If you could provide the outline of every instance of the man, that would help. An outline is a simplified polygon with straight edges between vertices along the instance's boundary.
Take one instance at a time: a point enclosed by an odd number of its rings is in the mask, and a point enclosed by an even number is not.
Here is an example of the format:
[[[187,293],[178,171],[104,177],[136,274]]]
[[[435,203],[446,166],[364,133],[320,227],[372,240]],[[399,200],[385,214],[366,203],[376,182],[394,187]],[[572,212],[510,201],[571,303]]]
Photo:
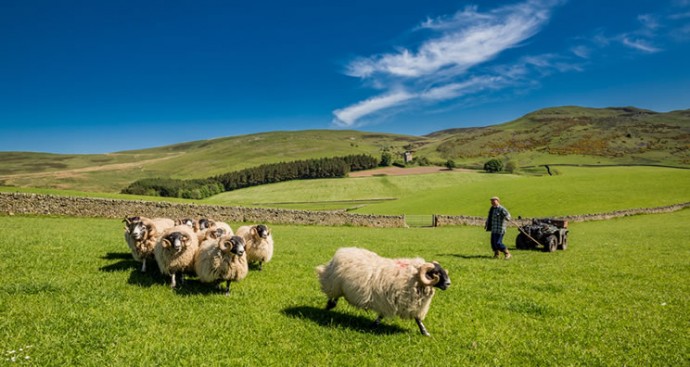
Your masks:
[[[494,258],[499,258],[499,253],[504,252],[506,261],[512,257],[506,246],[502,242],[503,238],[506,232],[507,222],[511,220],[511,216],[507,209],[500,205],[500,199],[497,197],[493,197],[489,200],[491,201],[491,206],[485,226],[485,230],[491,232],[491,246],[494,253]]]

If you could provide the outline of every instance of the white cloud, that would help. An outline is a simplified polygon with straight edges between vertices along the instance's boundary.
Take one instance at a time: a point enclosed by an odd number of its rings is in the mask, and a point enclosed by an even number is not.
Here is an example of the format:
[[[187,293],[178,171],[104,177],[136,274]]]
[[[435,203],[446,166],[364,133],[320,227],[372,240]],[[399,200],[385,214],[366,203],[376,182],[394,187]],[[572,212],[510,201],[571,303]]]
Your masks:
[[[336,126],[343,127],[351,127],[356,125],[357,120],[362,117],[384,109],[390,108],[414,97],[408,93],[403,91],[396,92],[371,98],[357,103],[345,108],[336,110],[333,112],[335,116],[333,122]]]
[[[624,45],[634,49],[648,53],[654,53],[662,51],[661,49],[651,45],[648,41],[640,39],[634,39],[629,36],[623,36],[621,41]]]
[[[414,29],[431,31],[434,35],[425,41],[415,50],[402,47],[395,52],[357,58],[347,66],[345,73],[350,76],[361,78],[390,92],[334,111],[334,123],[339,126],[353,126],[361,119],[382,110],[405,103],[424,101],[444,100],[461,96],[471,90],[481,90],[482,81],[492,80],[490,76],[468,76],[469,70],[494,59],[505,50],[517,47],[540,31],[549,20],[551,10],[561,0],[529,0],[522,3],[506,6],[482,13],[474,6],[467,7],[453,15],[426,20]],[[403,93],[396,91],[403,84],[407,91]]]

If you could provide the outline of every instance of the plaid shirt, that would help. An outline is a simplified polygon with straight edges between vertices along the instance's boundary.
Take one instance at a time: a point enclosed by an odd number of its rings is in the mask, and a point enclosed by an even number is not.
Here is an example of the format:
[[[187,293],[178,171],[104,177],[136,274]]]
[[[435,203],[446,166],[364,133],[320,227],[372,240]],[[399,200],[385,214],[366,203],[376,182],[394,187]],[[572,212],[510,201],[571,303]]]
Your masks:
[[[512,219],[507,209],[500,205],[497,207],[491,207],[489,212],[485,226],[485,229],[494,233],[506,233],[507,222]]]

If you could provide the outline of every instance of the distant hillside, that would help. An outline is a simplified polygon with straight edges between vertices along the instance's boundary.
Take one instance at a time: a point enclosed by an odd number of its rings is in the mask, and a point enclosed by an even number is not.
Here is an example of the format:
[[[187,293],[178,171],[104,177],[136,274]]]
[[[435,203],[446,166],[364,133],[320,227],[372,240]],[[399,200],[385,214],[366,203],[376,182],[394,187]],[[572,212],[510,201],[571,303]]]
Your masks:
[[[379,158],[384,147],[394,153],[402,153],[405,149],[414,150],[414,157],[423,157],[434,163],[441,164],[450,159],[461,165],[480,167],[487,159],[496,157],[506,161],[513,160],[520,166],[563,163],[588,164],[657,164],[690,167],[690,110],[662,113],[630,107],[610,108],[556,107],[533,112],[511,122],[492,126],[443,130],[422,137],[354,131],[320,130],[263,133],[189,142],[141,150],[95,155],[67,155],[19,152],[0,152],[0,185],[70,189],[85,191],[117,192],[135,180],[149,177],[202,178],[264,164],[354,154],[369,154]]]
[[[419,153],[462,162],[479,164],[489,157],[517,160],[521,165],[532,164],[561,163],[660,164],[686,166],[690,165],[690,110],[661,113],[632,107],[599,109],[576,107],[560,107],[539,110],[508,123],[482,128],[453,129],[436,132],[426,136],[436,142],[426,145]]]

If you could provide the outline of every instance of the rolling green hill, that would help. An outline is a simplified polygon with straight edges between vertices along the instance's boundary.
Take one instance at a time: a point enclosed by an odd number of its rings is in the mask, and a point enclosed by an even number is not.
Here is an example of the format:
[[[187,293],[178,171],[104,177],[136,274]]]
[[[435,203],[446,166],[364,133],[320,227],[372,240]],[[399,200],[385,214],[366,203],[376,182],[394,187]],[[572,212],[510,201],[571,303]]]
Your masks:
[[[354,154],[368,154],[378,157],[384,147],[395,153],[413,149],[415,157],[423,157],[439,166],[450,159],[463,166],[480,168],[487,159],[496,157],[506,161],[512,160],[519,166],[562,163],[583,164],[651,164],[690,167],[690,110],[662,113],[630,107],[600,109],[576,107],[558,107],[536,111],[511,122],[494,126],[445,130],[422,136],[329,130],[285,131],[263,133],[189,142],[141,150],[91,155],[66,155],[24,152],[0,152],[0,185],[23,187],[38,187],[100,192],[117,192],[135,180],[149,177],[202,178],[268,163]]]

